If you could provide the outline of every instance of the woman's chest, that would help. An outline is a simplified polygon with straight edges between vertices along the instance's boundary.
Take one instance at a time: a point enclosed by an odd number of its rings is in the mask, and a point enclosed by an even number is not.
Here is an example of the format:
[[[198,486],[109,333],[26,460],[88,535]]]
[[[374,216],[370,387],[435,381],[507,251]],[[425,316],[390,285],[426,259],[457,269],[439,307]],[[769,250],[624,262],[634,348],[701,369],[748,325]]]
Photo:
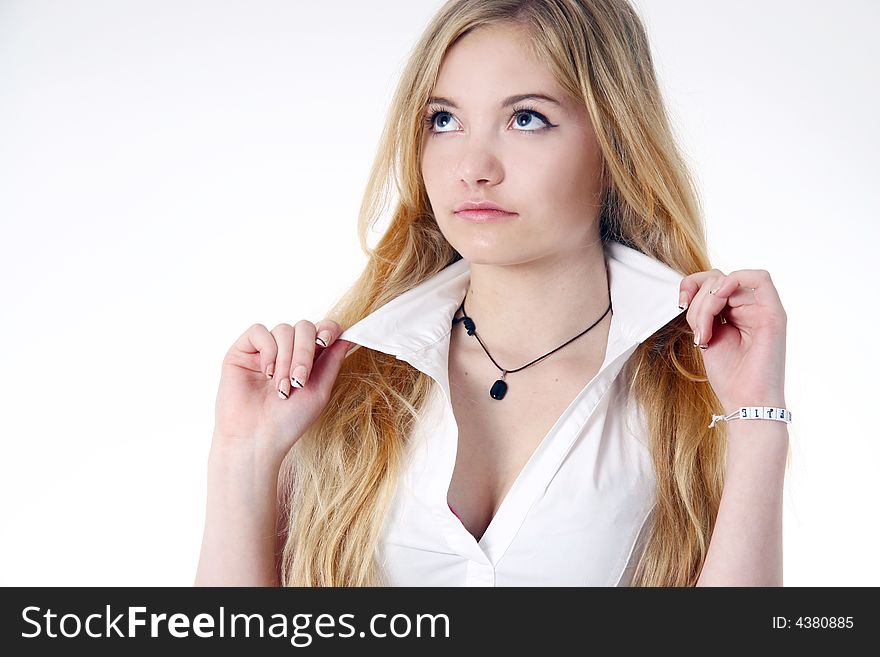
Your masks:
[[[507,375],[508,390],[502,400],[493,399],[488,393],[499,373],[494,367],[477,371],[450,363],[450,389],[452,405],[458,432],[455,465],[447,493],[447,502],[470,533],[478,540],[485,532],[514,483],[538,447],[601,366],[600,358],[580,362],[578,367],[541,367],[541,363],[527,370]]]
[[[639,529],[652,502],[653,478],[651,458],[642,440],[636,440],[629,427],[643,435],[638,419],[625,402],[628,382],[617,375],[624,361],[615,357],[594,377],[589,371],[569,382],[569,405],[563,409],[561,400],[541,427],[536,409],[522,410],[526,401],[536,396],[509,374],[510,392],[503,400],[492,400],[488,392],[498,372],[487,371],[482,378],[450,368],[451,384],[445,391],[442,379],[433,386],[412,433],[400,482],[382,536],[380,559],[395,585],[616,585]],[[512,446],[521,445],[523,436],[540,434],[520,455],[519,463],[511,463]],[[514,393],[523,393],[519,402],[502,412]],[[539,380],[544,391],[557,381]],[[477,402],[485,395],[484,405],[466,403],[468,396]],[[461,382],[464,377],[480,383],[472,386]],[[462,517],[456,518],[446,504]]]

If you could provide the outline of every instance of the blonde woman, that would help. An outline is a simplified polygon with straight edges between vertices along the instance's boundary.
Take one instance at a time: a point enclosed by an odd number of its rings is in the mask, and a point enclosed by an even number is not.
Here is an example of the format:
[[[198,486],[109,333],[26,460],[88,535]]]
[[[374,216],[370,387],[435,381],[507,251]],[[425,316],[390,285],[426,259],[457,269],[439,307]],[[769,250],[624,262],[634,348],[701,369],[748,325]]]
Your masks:
[[[251,327],[232,345],[223,362],[209,462],[206,518],[197,585],[607,586],[782,585],[781,502],[788,441],[784,388],[786,315],[769,274],[762,270],[719,271],[710,267],[697,197],[667,121],[642,23],[626,0],[452,0],[441,7],[414,48],[396,91],[363,202],[358,231],[369,262],[356,283],[323,321]],[[366,233],[382,211],[393,185],[397,195],[389,226],[375,248],[367,248]]]

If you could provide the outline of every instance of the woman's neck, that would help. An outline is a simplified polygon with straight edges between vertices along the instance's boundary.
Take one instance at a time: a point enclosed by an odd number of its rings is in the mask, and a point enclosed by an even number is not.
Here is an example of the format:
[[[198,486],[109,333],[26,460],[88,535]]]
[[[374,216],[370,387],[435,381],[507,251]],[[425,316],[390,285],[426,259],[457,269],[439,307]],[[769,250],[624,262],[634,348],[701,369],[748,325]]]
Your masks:
[[[581,333],[602,316],[609,304],[608,280],[603,245],[600,240],[583,249],[556,254],[542,259],[509,265],[471,263],[469,287],[464,301],[466,313],[474,322],[481,341],[500,365],[517,368],[551,351]],[[610,312],[595,328],[559,351],[575,351],[585,348],[585,344],[598,344],[597,339],[604,344],[610,322]],[[471,347],[483,352],[475,338],[468,336],[469,340],[457,342],[463,346],[472,341]]]

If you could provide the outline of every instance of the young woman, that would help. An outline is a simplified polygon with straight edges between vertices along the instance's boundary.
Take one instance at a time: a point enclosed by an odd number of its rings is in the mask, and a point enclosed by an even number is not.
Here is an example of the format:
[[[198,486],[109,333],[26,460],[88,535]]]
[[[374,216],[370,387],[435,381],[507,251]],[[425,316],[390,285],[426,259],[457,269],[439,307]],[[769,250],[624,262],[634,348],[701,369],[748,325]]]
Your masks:
[[[769,274],[762,270],[719,271],[710,267],[697,197],[668,125],[643,27],[627,0],[449,0],[434,17],[413,52],[394,96],[362,208],[358,232],[369,262],[357,282],[323,321],[251,327],[232,345],[223,362],[211,450],[205,529],[196,583],[206,585],[782,585],[782,495],[788,440],[784,385],[786,315]],[[399,196],[388,228],[374,250],[367,247],[366,232],[379,215],[393,183]]]

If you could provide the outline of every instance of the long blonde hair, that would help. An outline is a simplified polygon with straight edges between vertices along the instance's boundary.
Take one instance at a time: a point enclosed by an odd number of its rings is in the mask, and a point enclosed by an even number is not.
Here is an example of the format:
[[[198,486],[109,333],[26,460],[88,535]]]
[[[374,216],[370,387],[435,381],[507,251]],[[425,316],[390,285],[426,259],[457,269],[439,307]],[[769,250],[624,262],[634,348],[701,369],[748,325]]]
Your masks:
[[[460,37],[477,27],[511,21],[527,29],[530,52],[551,69],[561,85],[587,108],[603,154],[602,174],[606,189],[599,227],[603,240],[615,240],[651,256],[685,274],[710,269],[697,193],[672,134],[655,75],[649,45],[642,23],[627,0],[451,0],[440,8],[413,49],[395,92],[360,210],[358,234],[368,261],[358,280],[327,314],[346,328],[461,257],[443,237],[434,218],[419,167],[424,107],[432,91],[445,52]],[[409,434],[432,382],[427,375],[390,355],[363,348],[346,358],[324,411],[286,457],[279,478],[280,537],[279,580],[283,586],[371,586],[385,584],[375,557],[381,530],[395,490]],[[632,392],[644,413],[657,480],[657,501],[645,547],[633,575],[632,586],[692,586],[702,568],[720,501],[727,436],[723,426],[708,430],[706,421],[719,407],[683,313],[642,343],[626,365]],[[367,245],[367,234],[386,208],[393,190],[398,194],[387,229],[373,249]]]

